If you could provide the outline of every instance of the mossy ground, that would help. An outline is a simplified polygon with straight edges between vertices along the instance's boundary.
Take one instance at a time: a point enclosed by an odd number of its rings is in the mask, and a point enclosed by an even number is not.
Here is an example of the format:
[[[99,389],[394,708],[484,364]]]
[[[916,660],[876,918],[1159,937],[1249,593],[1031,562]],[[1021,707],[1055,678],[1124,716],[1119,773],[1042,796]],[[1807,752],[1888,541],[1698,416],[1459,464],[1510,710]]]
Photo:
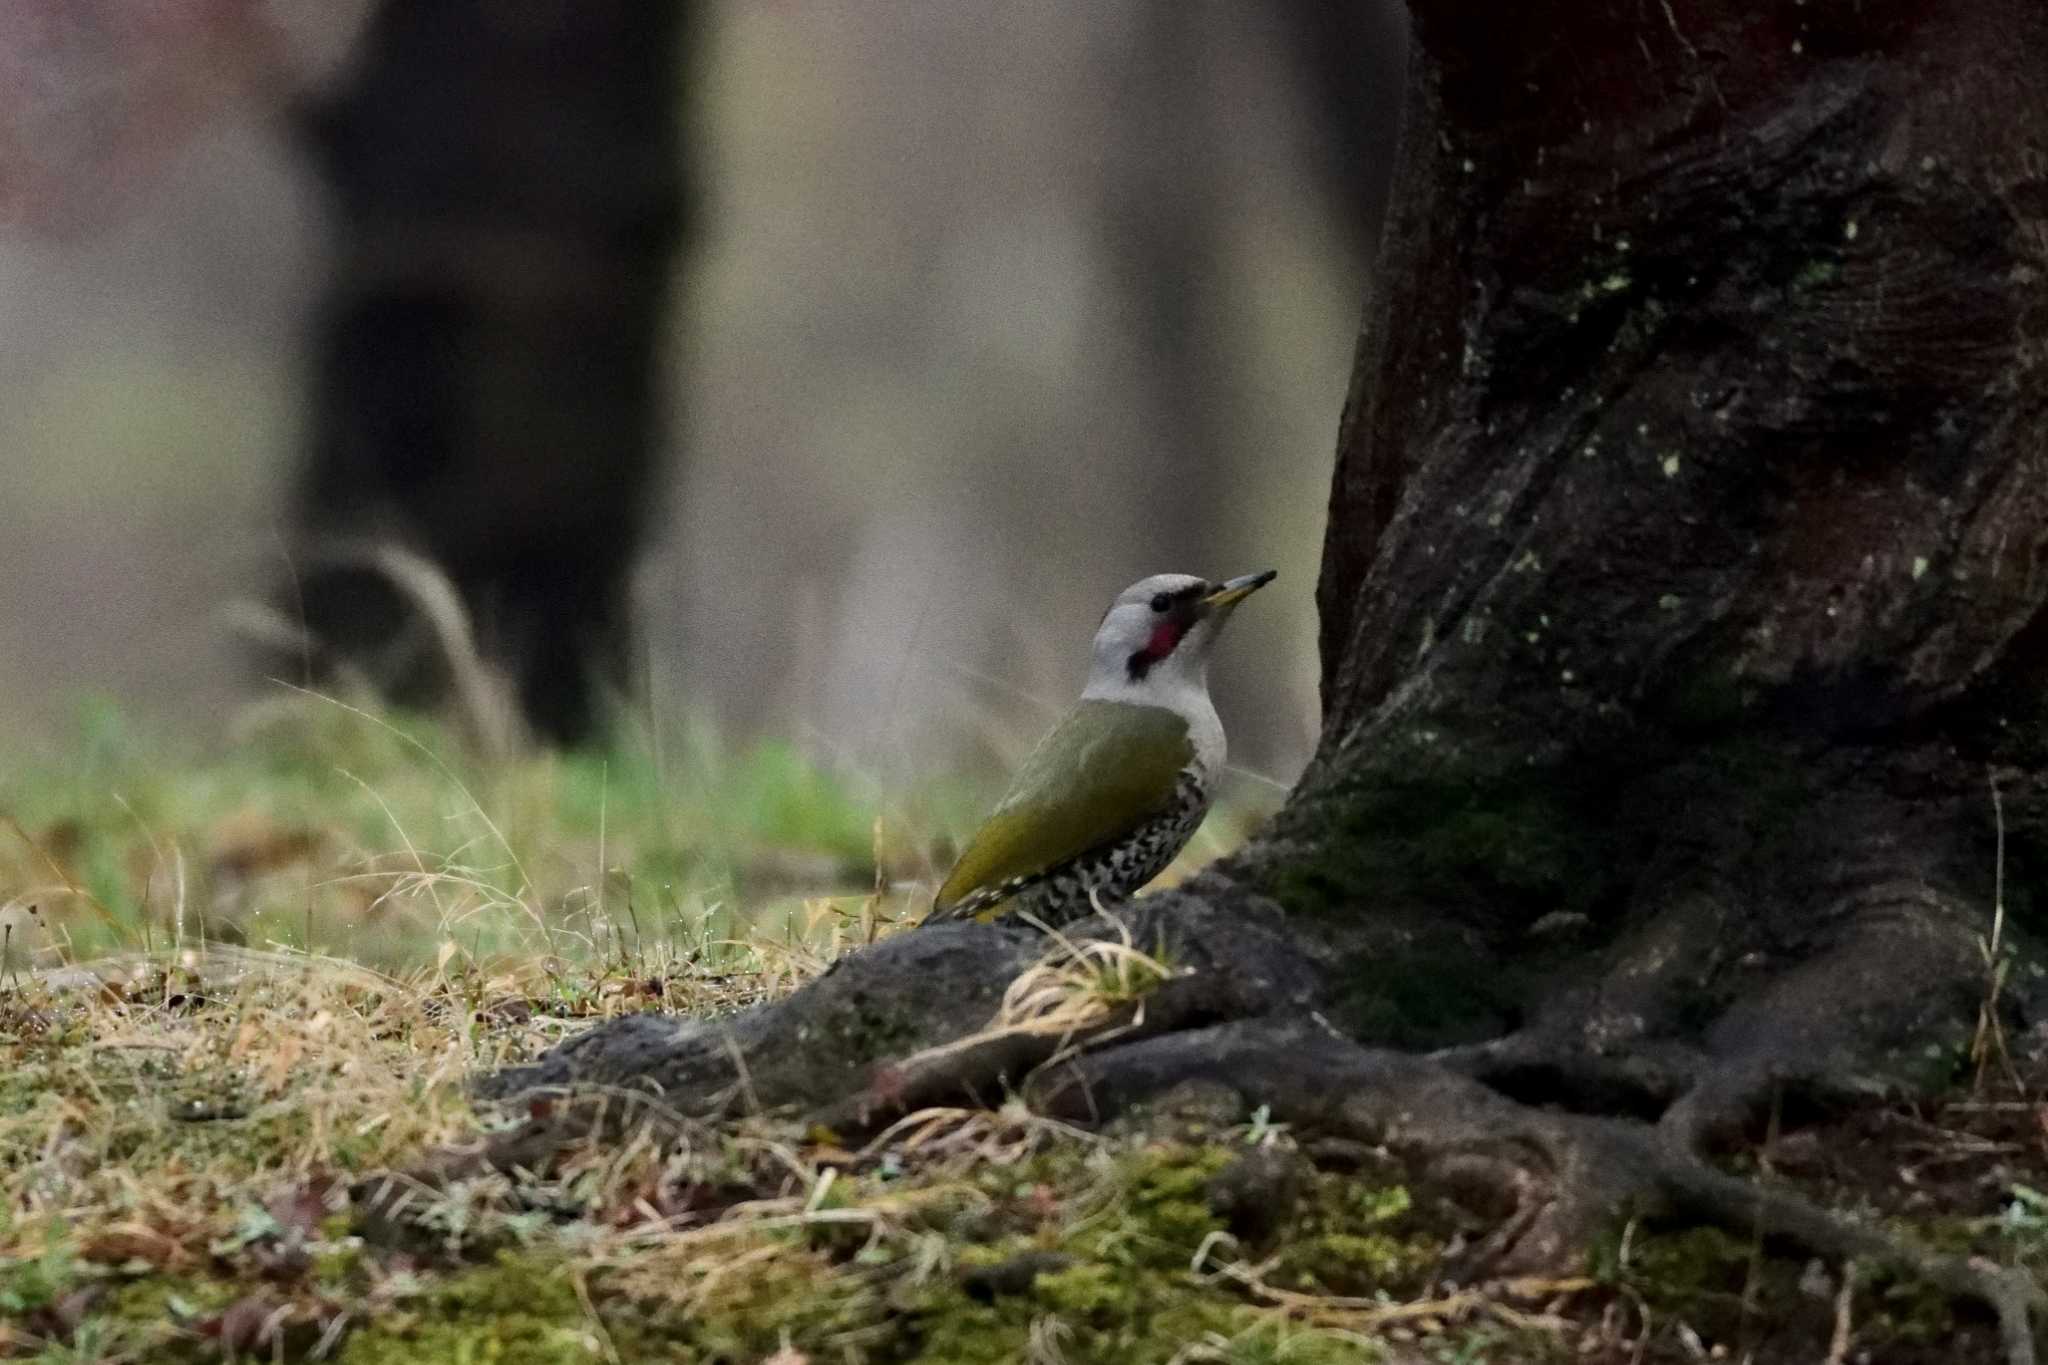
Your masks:
[[[1801,1260],[1727,1231],[1618,1227],[1581,1276],[1476,1289],[1447,1282],[1445,1265],[1468,1231],[1362,1154],[1264,1124],[1202,1125],[1165,1111],[1106,1135],[1070,1131],[1022,1111],[933,1111],[864,1146],[767,1118],[567,1152],[544,1172],[422,1180],[400,1217],[365,1217],[365,1176],[423,1170],[510,1119],[468,1104],[459,1083],[469,1069],[531,1055],[577,1024],[538,974],[528,1011],[481,1007],[514,996],[517,980],[478,983],[456,970],[401,984],[333,964],[228,954],[94,988],[13,985],[0,1004],[0,1355],[47,1361],[329,1359],[368,1365],[487,1361],[1129,1361],[1687,1361],[1697,1350],[1763,1362],[1823,1359],[1841,1321],[1871,1361],[1997,1359],[1992,1323],[1924,1286],[1862,1269],[1843,1308],[1841,1266]],[[1798,1129],[1730,1157],[1928,1243],[2048,1268],[2048,1108],[1989,1085],[1935,1107],[1872,1111]],[[1294,1170],[1256,1232],[1239,1227],[1218,1183],[1251,1153],[1288,1153]],[[607,993],[601,980],[571,994],[597,1008],[666,1008],[698,985],[678,974],[660,995]]]
[[[196,1360],[232,1354],[370,1362],[761,1359],[1010,1360],[1051,1342],[1076,1359],[1357,1359],[1365,1339],[1283,1312],[1232,1276],[1239,1253],[1207,1194],[1209,1182],[1253,1143],[1284,1140],[1271,1130],[1117,1141],[1062,1130],[1021,1112],[934,1114],[861,1151],[769,1121],[572,1153],[530,1179],[483,1175],[423,1186],[403,1216],[372,1225],[359,1216],[364,1177],[457,1149],[502,1119],[470,1109],[458,1089],[463,1070],[528,1055],[559,1034],[552,1015],[484,1014],[459,976],[400,987],[307,962],[292,969],[225,955],[199,1004],[207,964],[93,990],[18,987],[7,1001],[0,1224],[0,1353],[34,1358]],[[1290,1240],[1270,1271],[1275,1284],[1406,1295],[1420,1288],[1432,1250],[1404,1243],[1405,1196],[1318,1175]],[[973,1272],[1045,1253],[1059,1262],[996,1290],[977,1288]]]
[[[1919,1285],[1863,1273],[1843,1299],[1840,1266],[1810,1265],[1728,1233],[1619,1227],[1585,1273],[1538,1283],[1462,1286],[1445,1269],[1475,1234],[1365,1154],[1269,1125],[1195,1123],[1167,1107],[1112,1134],[1077,1133],[1021,1111],[929,1111],[868,1142],[764,1119],[567,1152],[545,1170],[507,1177],[446,1161],[518,1116],[477,1109],[464,1095],[466,1075],[532,1056],[593,1019],[625,1011],[721,1012],[792,989],[844,947],[893,928],[887,895],[816,901],[661,933],[659,888],[725,875],[764,848],[826,850],[864,878],[931,857],[945,837],[875,839],[876,810],[776,756],[739,787],[784,793],[714,817],[708,796],[684,832],[658,781],[625,759],[536,759],[514,772],[472,772],[440,759],[434,737],[313,707],[256,754],[162,772],[107,755],[45,784],[9,778],[0,894],[19,922],[32,894],[75,931],[10,948],[0,972],[0,1356],[52,1362],[328,1359],[363,1365],[573,1361],[834,1362],[1430,1362],[1824,1360],[1845,1316],[1851,1349],[1875,1361],[1995,1359],[1990,1323]],[[2020,1056],[2014,1074],[1917,1110],[1881,1110],[1793,1129],[1731,1157],[1929,1242],[2048,1267],[2048,1069]],[[391,930],[376,966],[304,950],[333,947],[345,889],[360,879],[378,889],[359,926]],[[1220,1190],[1254,1152],[1294,1173],[1251,1201],[1257,1227]],[[398,1213],[371,1216],[364,1182],[385,1171],[421,1174]],[[255,802],[276,823],[236,844],[217,828]],[[1088,978],[1105,997],[1147,988],[1122,968]]]

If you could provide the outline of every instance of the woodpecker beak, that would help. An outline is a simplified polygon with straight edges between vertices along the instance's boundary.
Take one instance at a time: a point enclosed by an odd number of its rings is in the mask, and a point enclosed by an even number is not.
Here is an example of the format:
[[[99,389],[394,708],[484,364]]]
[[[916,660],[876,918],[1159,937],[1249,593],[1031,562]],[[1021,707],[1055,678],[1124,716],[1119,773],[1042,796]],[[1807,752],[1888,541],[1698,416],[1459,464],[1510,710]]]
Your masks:
[[[1219,585],[1212,593],[1201,599],[1203,607],[1210,613],[1228,609],[1259,588],[1272,581],[1278,575],[1276,570],[1265,570],[1231,579]]]

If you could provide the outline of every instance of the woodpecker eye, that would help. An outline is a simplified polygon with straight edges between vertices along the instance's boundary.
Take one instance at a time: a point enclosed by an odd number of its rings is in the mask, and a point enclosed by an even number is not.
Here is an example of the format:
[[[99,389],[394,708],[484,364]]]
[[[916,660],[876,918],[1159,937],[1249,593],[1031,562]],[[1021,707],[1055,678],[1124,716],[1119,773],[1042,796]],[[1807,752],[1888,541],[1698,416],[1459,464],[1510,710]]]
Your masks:
[[[1161,613],[1167,610],[1172,600],[1169,594],[1162,592],[1154,595],[1151,600],[1150,605],[1151,610],[1156,613]]]

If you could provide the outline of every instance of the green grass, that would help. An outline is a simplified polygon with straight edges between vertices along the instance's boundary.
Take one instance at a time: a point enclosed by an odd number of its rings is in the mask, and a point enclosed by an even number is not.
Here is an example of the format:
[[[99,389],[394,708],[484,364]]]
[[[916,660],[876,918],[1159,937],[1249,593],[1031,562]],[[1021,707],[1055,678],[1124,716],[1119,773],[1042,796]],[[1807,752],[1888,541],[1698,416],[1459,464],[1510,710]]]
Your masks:
[[[110,703],[81,704],[73,733],[37,751],[0,752],[0,969],[222,943],[330,954],[397,971],[442,959],[452,949],[474,958],[636,959],[727,954],[756,935],[806,940],[827,953],[921,907],[996,789],[992,781],[933,775],[902,791],[815,759],[785,739],[731,740],[702,717],[685,717],[657,732],[629,723],[607,749],[478,760],[445,728],[413,715],[377,714],[313,694],[283,691],[233,717],[224,741],[203,749],[142,730]],[[1255,791],[1254,802],[1218,810],[1183,862],[1189,866],[1223,851],[1275,798]]]
[[[875,891],[894,914],[958,828],[937,806],[972,807],[934,788],[909,803],[812,762],[786,741],[727,742],[707,723],[680,725],[659,744],[632,734],[606,751],[530,755],[488,765],[468,757],[450,733],[419,718],[371,714],[314,696],[286,694],[238,718],[231,741],[204,752],[139,731],[111,705],[81,706],[74,736],[41,754],[11,755],[0,769],[0,930],[8,936],[9,965],[220,941],[325,952],[395,968],[432,960],[448,941],[479,957],[709,951],[748,928],[858,915]]]

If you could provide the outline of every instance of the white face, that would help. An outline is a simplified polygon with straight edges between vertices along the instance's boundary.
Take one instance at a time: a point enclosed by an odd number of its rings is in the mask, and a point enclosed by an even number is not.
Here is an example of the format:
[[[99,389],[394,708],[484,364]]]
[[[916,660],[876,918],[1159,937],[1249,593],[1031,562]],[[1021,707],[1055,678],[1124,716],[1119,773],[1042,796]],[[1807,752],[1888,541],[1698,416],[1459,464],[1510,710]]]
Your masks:
[[[1202,679],[1216,631],[1231,608],[1210,609],[1204,601],[1220,585],[1186,574],[1159,574],[1143,579],[1123,591],[1105,614],[1095,637],[1090,683],[1141,688]]]

